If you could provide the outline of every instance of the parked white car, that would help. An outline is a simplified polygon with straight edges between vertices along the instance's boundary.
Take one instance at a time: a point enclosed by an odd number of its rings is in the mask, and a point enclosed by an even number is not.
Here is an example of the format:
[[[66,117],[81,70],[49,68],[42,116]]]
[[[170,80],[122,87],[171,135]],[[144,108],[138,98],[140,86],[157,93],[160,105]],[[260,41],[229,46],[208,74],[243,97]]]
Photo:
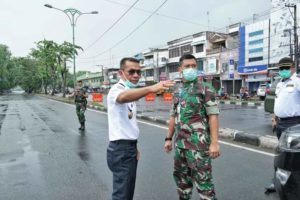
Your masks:
[[[267,84],[260,84],[259,88],[257,90],[257,96],[259,96],[260,100],[264,100],[266,95]]]

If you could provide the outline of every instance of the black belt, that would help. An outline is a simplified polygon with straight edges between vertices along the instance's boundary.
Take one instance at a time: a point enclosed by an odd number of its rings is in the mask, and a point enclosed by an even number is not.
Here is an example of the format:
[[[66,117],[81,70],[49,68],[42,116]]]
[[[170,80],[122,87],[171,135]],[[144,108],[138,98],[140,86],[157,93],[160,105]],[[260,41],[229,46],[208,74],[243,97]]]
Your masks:
[[[297,117],[291,117],[281,118],[277,118],[281,121],[285,121],[294,120],[300,120],[300,116],[295,116]]]
[[[124,139],[120,140],[110,141],[111,143],[118,144],[123,144],[136,145],[137,144],[137,140],[122,140]]]

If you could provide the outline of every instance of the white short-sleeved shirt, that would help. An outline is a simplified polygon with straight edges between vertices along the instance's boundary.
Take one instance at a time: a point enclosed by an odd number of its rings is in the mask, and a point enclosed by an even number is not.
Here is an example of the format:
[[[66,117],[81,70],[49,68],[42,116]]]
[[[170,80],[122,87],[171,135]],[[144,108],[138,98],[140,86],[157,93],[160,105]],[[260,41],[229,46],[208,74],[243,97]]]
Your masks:
[[[274,109],[274,113],[277,117],[281,118],[292,117],[300,116],[300,79],[295,72],[290,78],[284,81],[281,81],[277,84],[275,93],[276,95]]]
[[[136,106],[135,102],[125,103],[121,104],[116,101],[119,94],[129,88],[125,86],[125,84],[123,80],[121,80],[111,88],[107,96],[108,117],[109,133],[109,141],[122,140],[122,139],[129,140],[137,140],[139,136],[139,130],[137,125],[136,114]],[[129,117],[130,113],[132,113],[132,118]]]

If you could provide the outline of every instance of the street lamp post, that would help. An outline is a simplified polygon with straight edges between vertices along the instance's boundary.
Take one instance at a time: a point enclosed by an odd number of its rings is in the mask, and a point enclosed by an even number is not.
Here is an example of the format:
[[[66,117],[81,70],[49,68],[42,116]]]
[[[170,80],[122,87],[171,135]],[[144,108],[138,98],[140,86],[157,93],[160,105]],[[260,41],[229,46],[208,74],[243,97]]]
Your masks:
[[[81,15],[88,14],[98,14],[98,11],[86,12],[84,12],[84,13],[78,10],[73,8],[69,8],[64,10],[54,7],[51,5],[47,4],[43,5],[48,8],[50,8],[55,9],[64,13],[65,13],[70,21],[72,27],[72,31],[73,47],[73,64],[74,82],[74,88],[75,90],[76,82],[76,72],[75,55],[75,29],[76,23],[78,19]]]

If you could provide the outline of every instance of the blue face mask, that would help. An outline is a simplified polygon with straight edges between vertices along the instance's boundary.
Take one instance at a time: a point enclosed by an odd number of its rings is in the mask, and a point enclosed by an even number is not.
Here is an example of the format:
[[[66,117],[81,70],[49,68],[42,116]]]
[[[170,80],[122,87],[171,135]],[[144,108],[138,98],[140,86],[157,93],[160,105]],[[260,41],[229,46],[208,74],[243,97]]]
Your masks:
[[[188,81],[194,81],[197,77],[197,71],[198,73],[197,69],[191,68],[186,68],[188,69],[184,69],[182,75],[183,73],[183,78]]]
[[[291,76],[291,70],[285,69],[284,70],[280,70],[279,72],[279,76],[284,79],[290,78]]]

